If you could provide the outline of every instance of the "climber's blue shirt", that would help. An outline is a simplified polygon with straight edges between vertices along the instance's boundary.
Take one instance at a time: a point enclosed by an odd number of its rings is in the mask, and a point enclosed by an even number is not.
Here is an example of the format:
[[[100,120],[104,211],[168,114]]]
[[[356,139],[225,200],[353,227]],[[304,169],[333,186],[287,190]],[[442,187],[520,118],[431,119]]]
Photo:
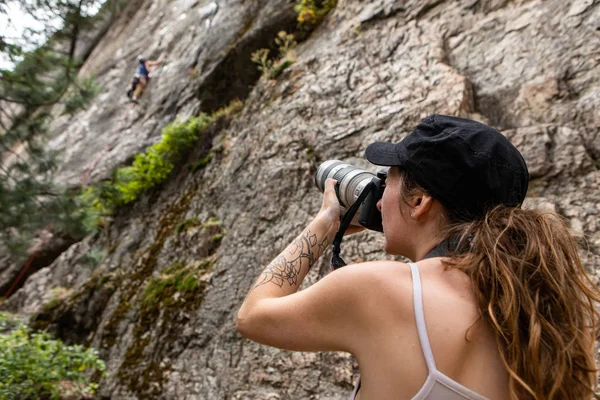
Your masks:
[[[149,73],[145,65],[145,63],[140,63],[137,68],[136,75],[138,78],[142,76],[145,76],[147,79],[149,74]]]

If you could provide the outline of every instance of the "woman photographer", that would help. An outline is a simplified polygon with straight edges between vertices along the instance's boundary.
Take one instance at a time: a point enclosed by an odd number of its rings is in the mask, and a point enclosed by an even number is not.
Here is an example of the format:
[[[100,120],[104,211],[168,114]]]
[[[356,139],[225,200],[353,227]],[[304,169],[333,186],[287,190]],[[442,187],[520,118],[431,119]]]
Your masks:
[[[577,246],[559,216],[520,209],[528,188],[528,170],[520,153],[497,131],[479,122],[434,114],[421,122],[408,137],[399,143],[374,143],[366,149],[366,158],[373,164],[390,167],[383,196],[377,206],[382,214],[386,253],[414,259],[414,265],[391,261],[366,262],[347,266],[331,273],[307,289],[296,292],[307,272],[329,245],[339,227],[340,209],[332,179],[327,180],[321,210],[299,237],[265,268],[248,294],[238,314],[238,330],[249,339],[278,348],[300,351],[344,351],[355,355],[362,373],[352,398],[363,400],[407,399],[592,399],[597,380],[593,346],[599,324],[593,304],[600,300],[600,294],[587,277],[577,253]]]

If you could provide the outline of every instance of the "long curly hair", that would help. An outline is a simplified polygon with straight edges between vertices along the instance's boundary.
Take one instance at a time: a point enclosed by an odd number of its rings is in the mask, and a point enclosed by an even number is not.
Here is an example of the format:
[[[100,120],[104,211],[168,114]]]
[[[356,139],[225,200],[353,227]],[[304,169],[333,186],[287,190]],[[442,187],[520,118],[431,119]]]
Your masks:
[[[578,247],[563,218],[554,213],[546,213],[514,207],[496,206],[479,219],[466,221],[456,211],[445,208],[448,225],[443,235],[457,244],[445,263],[447,268],[455,268],[465,272],[470,278],[479,310],[483,319],[492,327],[503,363],[509,375],[509,391],[511,400],[524,399],[592,399],[597,382],[597,367],[594,356],[595,342],[599,332],[599,315],[594,306],[600,299],[600,292],[586,273],[579,256]],[[401,196],[404,202],[419,192],[427,192],[402,171]]]

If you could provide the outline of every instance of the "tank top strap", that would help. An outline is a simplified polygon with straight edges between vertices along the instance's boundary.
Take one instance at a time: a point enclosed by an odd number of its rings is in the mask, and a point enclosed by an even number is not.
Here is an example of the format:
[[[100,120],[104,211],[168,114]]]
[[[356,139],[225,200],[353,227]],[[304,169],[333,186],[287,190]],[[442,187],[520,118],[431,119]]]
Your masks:
[[[411,269],[413,286],[413,297],[414,309],[419,338],[429,372],[430,375],[437,370],[436,367],[428,336],[424,317],[422,293],[422,287],[419,270],[416,264],[412,263],[409,263]]]

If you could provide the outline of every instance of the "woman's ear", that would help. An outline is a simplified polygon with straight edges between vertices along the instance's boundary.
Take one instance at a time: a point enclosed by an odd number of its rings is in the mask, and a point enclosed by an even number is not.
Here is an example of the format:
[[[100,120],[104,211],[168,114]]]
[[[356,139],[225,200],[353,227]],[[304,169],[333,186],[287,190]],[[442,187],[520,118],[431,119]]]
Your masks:
[[[427,215],[432,208],[434,200],[429,194],[423,193],[422,194],[413,198],[411,202],[410,216],[414,221],[418,221]]]

